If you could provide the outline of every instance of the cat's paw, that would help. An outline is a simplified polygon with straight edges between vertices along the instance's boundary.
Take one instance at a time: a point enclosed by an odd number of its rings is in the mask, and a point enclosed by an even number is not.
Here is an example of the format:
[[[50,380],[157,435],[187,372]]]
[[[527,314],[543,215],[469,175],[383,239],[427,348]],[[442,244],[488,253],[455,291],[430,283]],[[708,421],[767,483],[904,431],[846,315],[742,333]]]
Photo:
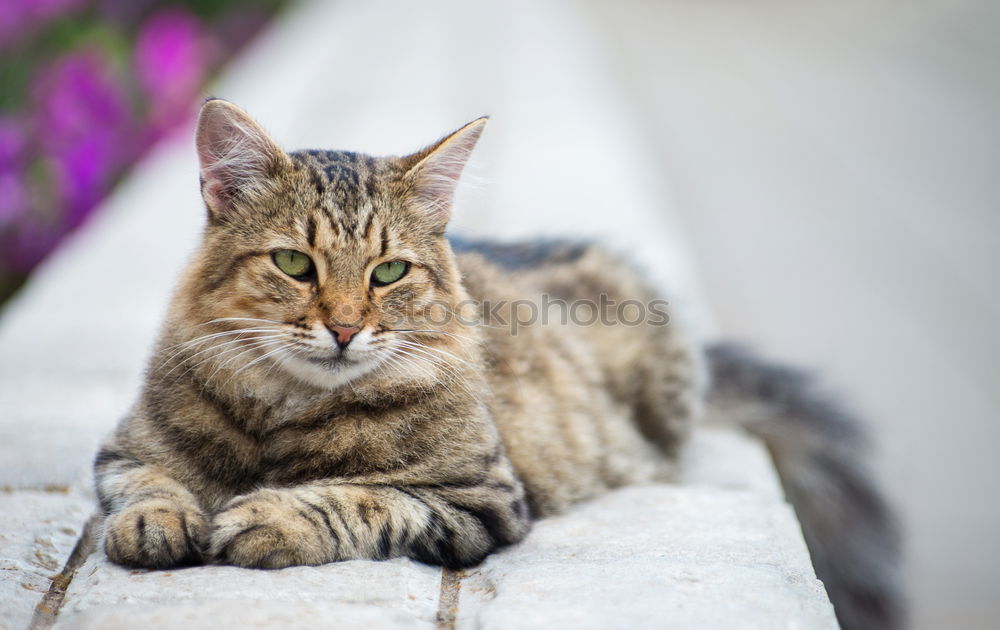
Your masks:
[[[180,504],[169,499],[150,499],[127,507],[120,512],[108,516],[105,522],[104,547],[109,559],[116,563],[130,567],[147,568],[164,568],[201,563],[208,536],[208,521],[197,508]]]
[[[220,562],[244,567],[274,569],[300,565],[320,565],[335,560],[337,543],[332,537],[332,532],[288,491],[265,489],[234,499],[213,518],[209,553]]]

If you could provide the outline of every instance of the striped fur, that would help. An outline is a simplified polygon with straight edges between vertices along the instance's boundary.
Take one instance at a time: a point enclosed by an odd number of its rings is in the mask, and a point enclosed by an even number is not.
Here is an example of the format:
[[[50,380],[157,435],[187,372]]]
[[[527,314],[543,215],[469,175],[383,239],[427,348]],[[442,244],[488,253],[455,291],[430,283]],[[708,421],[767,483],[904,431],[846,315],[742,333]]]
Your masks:
[[[533,519],[561,512],[572,504],[625,484],[671,479],[677,453],[706,399],[705,356],[676,323],[624,325],[611,321],[549,325],[524,322],[511,334],[524,306],[539,314],[547,300],[651,302],[656,296],[633,269],[595,245],[560,241],[506,244],[445,238],[454,186],[486,120],[481,118],[411,156],[378,158],[349,152],[311,150],[285,153],[241,109],[214,99],[203,107],[197,139],[208,220],[200,248],[182,275],[137,402],[95,458],[96,483],[105,519],[104,549],[112,560],[133,567],[166,567],[209,561],[264,568],[403,556],[451,567],[474,566],[494,549],[523,539]],[[710,418],[739,423],[770,444],[790,499],[799,511],[808,542],[845,628],[898,627],[895,536],[888,511],[861,467],[858,429],[844,414],[816,399],[800,377],[730,349],[710,350],[714,386],[707,398]],[[271,254],[288,249],[306,253],[314,264],[309,274],[292,278],[278,269]],[[385,286],[368,281],[376,264],[407,261],[406,276]],[[345,348],[330,333],[347,325],[359,330]]]
[[[499,246],[467,245],[456,255],[444,233],[455,183],[485,121],[481,118],[412,156],[380,158],[334,151],[283,152],[244,112],[218,99],[204,106],[197,139],[208,220],[201,247],[181,277],[137,403],[96,457],[97,491],[106,516],[104,547],[111,559],[127,566],[162,567],[208,561],[269,568],[360,558],[408,557],[453,567],[473,566],[494,549],[521,540],[534,519],[621,484],[667,478],[700,399],[699,356],[675,326],[523,326],[515,336],[501,323],[516,315],[512,303],[548,295],[570,298],[653,298],[633,271],[595,246],[534,247],[530,262],[512,266],[518,247],[498,261]],[[294,279],[278,270],[271,253],[284,248],[306,253],[314,263],[310,275]],[[408,273],[397,282],[382,287],[368,282],[374,266],[393,259],[409,262]],[[330,330],[350,324],[361,330],[340,350]]]

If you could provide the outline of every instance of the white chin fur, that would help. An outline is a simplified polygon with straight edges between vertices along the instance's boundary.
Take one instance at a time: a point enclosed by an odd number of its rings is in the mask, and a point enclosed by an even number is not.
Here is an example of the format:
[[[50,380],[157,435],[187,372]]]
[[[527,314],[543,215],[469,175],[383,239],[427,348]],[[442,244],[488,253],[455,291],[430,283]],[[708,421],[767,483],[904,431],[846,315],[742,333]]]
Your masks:
[[[317,363],[291,356],[285,358],[282,362],[282,367],[296,378],[318,388],[335,389],[347,384],[374,370],[381,361],[380,357],[372,356],[369,346],[372,336],[371,331],[363,330],[356,335],[345,352],[353,360],[347,361],[332,358],[326,363]],[[318,327],[312,331],[315,339],[332,340],[326,328]]]
[[[329,367],[294,358],[287,358],[283,363],[283,368],[298,379],[319,388],[330,389],[335,389],[345,385],[359,378],[372,371],[377,366],[378,360],[365,360],[354,363],[347,363],[340,361],[331,361]]]

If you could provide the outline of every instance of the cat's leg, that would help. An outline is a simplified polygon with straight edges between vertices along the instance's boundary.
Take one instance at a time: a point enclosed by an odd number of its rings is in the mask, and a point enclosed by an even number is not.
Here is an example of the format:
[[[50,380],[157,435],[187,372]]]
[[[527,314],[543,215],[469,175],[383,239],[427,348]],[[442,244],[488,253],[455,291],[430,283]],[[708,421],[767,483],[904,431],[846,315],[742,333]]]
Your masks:
[[[156,467],[144,464],[113,444],[101,448],[95,461],[95,473],[98,496],[105,516],[104,533],[104,549],[112,561],[126,566],[148,568],[163,568],[198,563],[207,544],[208,522],[194,495],[181,484]]]
[[[522,488],[515,479],[512,483],[492,481],[469,486],[432,487],[373,485],[327,481],[280,489],[262,489],[233,500],[214,518],[210,552],[222,562],[248,567],[277,568],[295,565],[314,565],[349,559],[383,559],[405,555],[426,563],[458,568],[475,565],[496,548],[520,540],[529,529],[530,519]]]
[[[624,399],[633,405],[636,421],[643,434],[657,444],[670,456],[675,456],[686,441],[702,408],[706,378],[702,354],[686,336],[676,330],[648,325],[635,333],[646,336],[645,347],[650,350],[633,358],[626,374],[629,381]]]

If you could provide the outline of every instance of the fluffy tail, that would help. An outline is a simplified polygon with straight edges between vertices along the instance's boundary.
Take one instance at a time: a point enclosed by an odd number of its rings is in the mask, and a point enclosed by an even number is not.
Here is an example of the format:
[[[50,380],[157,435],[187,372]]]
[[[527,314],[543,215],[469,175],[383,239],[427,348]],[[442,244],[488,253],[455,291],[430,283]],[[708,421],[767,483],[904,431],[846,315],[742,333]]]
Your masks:
[[[707,349],[713,382],[706,413],[710,422],[738,424],[765,442],[772,454],[787,497],[797,512],[818,578],[823,580],[843,630],[891,630],[904,627],[905,618],[900,575],[900,539],[894,516],[869,473],[865,460],[867,440],[857,420],[817,392],[810,377],[794,369],[766,362],[735,346],[720,344]]]

